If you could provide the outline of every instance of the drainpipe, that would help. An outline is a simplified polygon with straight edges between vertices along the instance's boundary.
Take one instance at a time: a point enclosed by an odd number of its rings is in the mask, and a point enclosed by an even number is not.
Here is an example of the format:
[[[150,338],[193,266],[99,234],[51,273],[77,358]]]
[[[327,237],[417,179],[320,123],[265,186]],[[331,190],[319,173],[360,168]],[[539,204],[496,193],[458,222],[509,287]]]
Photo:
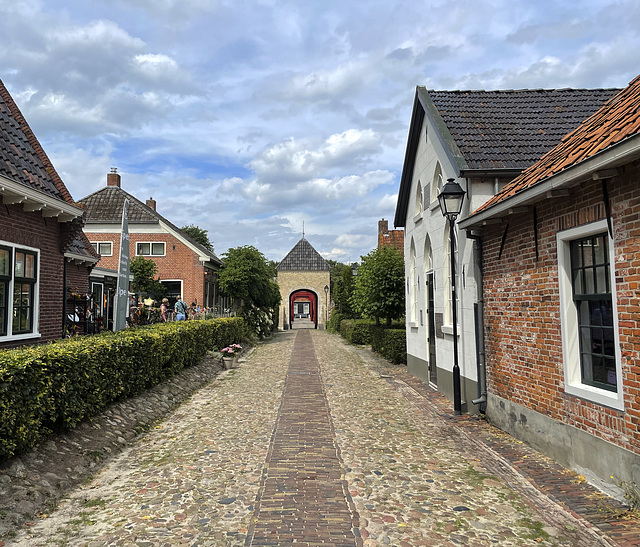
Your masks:
[[[496,195],[499,191],[499,179],[500,178],[496,177],[494,179],[494,195]]]
[[[467,237],[475,242],[475,264],[477,276],[477,302],[474,307],[475,317],[475,333],[477,353],[477,358],[478,376],[480,391],[480,397],[471,401],[474,405],[480,405],[481,412],[484,412],[486,408],[487,396],[486,367],[484,337],[484,312],[482,256],[482,240],[480,235],[467,232]]]
[[[65,257],[63,255],[63,305],[62,330],[62,334],[63,338],[66,325],[67,311],[67,262]]]

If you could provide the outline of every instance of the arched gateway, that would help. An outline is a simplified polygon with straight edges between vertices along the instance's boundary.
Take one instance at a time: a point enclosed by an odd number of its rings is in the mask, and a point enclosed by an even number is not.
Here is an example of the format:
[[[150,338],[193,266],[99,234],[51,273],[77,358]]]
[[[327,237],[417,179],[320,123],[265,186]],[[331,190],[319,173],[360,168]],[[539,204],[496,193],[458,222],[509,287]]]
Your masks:
[[[279,315],[279,328],[283,329],[294,328],[324,328],[329,314],[330,302],[329,288],[330,284],[330,267],[324,259],[311,245],[307,240],[303,237],[277,266],[277,279],[282,298]]]

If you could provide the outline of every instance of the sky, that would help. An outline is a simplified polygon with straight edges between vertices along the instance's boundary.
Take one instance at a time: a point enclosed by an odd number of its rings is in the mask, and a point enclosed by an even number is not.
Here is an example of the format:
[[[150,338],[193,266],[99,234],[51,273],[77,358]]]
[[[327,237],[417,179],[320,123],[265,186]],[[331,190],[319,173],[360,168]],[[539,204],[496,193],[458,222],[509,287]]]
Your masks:
[[[463,0],[457,1],[339,0],[0,0],[0,76],[76,201],[106,186],[106,174],[115,166],[122,177],[122,188],[144,202],[153,196],[159,213],[178,226],[194,224],[208,231],[218,256],[234,246],[254,245],[270,260],[280,261],[305,233],[305,238],[326,258],[350,264],[376,247],[378,220],[387,219],[392,227],[416,84],[443,90],[466,89],[578,88],[625,87],[640,71],[640,0]]]

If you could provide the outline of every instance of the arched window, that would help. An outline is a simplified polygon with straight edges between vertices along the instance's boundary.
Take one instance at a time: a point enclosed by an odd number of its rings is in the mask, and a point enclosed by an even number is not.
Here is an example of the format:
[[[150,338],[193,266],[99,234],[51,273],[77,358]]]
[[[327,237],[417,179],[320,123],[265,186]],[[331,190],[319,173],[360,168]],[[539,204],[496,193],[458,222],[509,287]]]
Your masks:
[[[445,228],[444,243],[444,261],[443,268],[444,282],[443,284],[445,293],[444,298],[445,305],[444,308],[444,325],[453,325],[452,289],[451,284],[451,252],[450,229],[447,221]],[[456,300],[459,304],[460,284],[457,237],[457,233],[454,228],[455,248],[455,263],[456,285]]]
[[[430,199],[431,203],[437,201],[438,196],[442,190],[443,182],[443,178],[442,169],[440,163],[438,162],[435,169],[433,179],[431,186],[431,192]]]
[[[409,276],[410,292],[409,296],[410,306],[410,319],[412,323],[417,323],[418,307],[418,284],[417,279],[416,256],[415,244],[412,237],[410,249],[410,269]]]
[[[423,211],[423,191],[422,186],[420,181],[418,181],[416,192],[415,214],[417,215],[422,213]]]
[[[428,234],[425,239],[424,251],[423,258],[423,278],[426,282],[427,274],[433,271],[432,255],[430,239]],[[425,291],[425,309],[429,309],[428,296],[427,291]]]

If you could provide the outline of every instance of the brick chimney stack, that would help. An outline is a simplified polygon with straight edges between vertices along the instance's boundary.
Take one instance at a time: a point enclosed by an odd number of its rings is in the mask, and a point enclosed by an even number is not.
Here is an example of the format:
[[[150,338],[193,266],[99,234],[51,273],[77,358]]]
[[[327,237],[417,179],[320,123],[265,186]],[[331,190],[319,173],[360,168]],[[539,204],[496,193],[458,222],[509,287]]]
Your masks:
[[[388,222],[387,220],[383,219],[381,219],[378,223],[378,234],[381,235],[387,234],[389,233]]]
[[[156,200],[154,200],[151,196],[150,198],[146,200],[146,205],[154,211],[156,211]]]
[[[115,168],[111,168],[111,172],[107,174],[107,186],[114,186],[120,188],[121,186],[121,178],[119,174],[117,172],[117,168],[113,167]]]

